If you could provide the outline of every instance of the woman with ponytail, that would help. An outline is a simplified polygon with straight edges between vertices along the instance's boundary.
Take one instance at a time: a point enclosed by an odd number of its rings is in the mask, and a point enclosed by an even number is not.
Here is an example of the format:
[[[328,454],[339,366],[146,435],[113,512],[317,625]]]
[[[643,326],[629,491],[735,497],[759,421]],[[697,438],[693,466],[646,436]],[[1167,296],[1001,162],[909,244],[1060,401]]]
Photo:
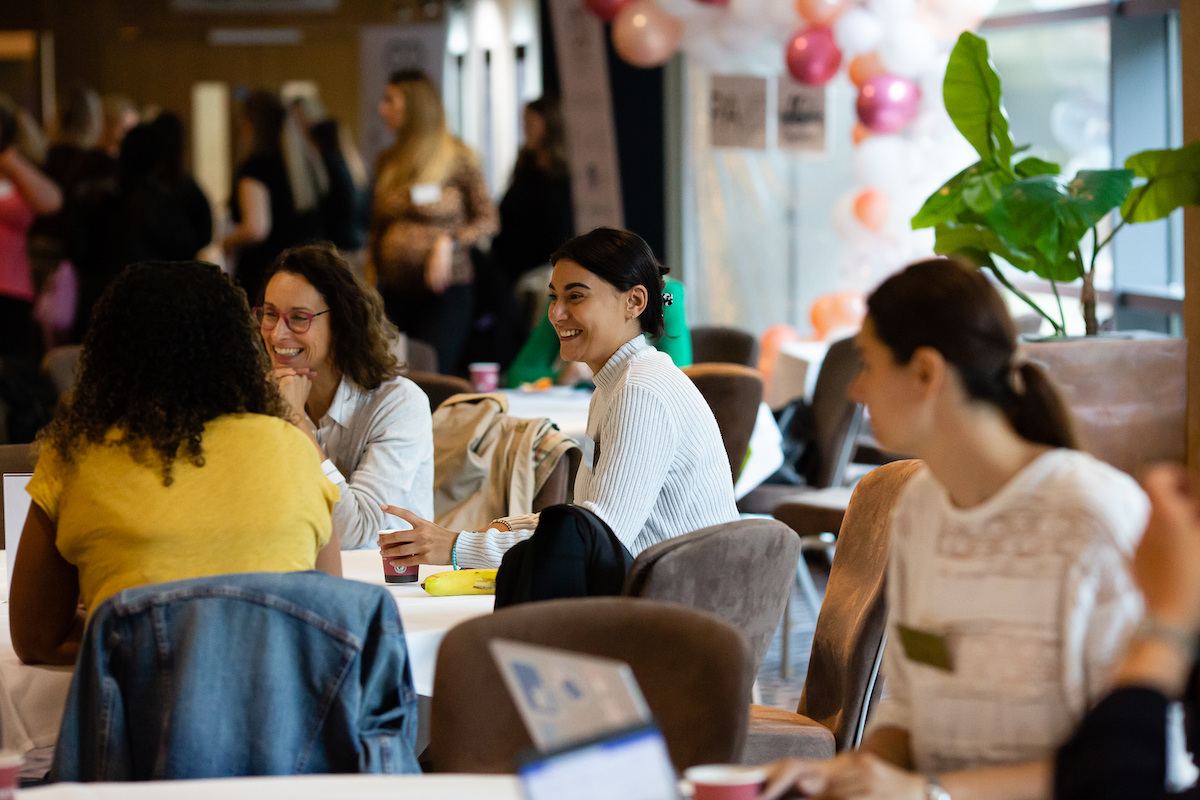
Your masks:
[[[925,465],[907,484],[893,511],[887,586],[889,617],[883,667],[889,694],[875,712],[860,749],[820,764],[780,764],[774,786],[796,785],[809,796],[923,800],[1050,798],[1053,753],[1108,688],[1109,674],[1140,616],[1140,595],[1126,567],[1148,518],[1147,498],[1132,478],[1076,449],[1066,407],[1042,370],[1019,355],[1013,324],[1001,297],[982,274],[945,258],[917,262],[884,282],[867,300],[868,313],[858,340],[865,364],[850,393],[868,407],[879,442],[887,449],[919,457]]]

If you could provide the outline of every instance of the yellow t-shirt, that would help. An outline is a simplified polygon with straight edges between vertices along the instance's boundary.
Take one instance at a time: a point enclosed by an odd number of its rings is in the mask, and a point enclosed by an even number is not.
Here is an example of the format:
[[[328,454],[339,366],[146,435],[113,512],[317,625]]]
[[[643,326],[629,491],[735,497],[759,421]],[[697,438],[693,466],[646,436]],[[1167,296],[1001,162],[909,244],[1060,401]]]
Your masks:
[[[135,461],[128,449],[117,444],[85,446],[68,466],[48,448],[42,453],[27,490],[56,526],[56,546],[64,558],[78,569],[81,598],[89,613],[114,593],[137,586],[212,575],[259,571],[276,572],[312,570],[319,551],[331,535],[331,510],[340,492],[323,474],[317,450],[300,431],[284,420],[254,413],[221,416],[206,425],[202,440],[204,466],[197,467],[183,457],[173,462],[173,483],[166,487],[153,452],[145,465]]]

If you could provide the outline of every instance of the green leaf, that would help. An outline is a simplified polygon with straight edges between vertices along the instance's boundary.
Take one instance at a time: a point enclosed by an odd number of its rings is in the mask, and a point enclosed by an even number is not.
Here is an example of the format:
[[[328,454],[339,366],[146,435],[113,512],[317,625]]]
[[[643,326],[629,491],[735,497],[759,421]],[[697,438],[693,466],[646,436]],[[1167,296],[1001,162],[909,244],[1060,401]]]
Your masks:
[[[1125,167],[1134,170],[1137,177],[1149,179],[1147,183],[1133,189],[1121,210],[1122,216],[1128,222],[1146,222],[1163,218],[1181,206],[1200,205],[1200,141],[1195,141],[1182,148],[1175,150],[1150,150],[1135,154],[1126,160]]]
[[[1072,181],[1065,186],[1071,201],[1071,205],[1087,223],[1085,227],[1090,227],[1100,221],[1113,209],[1121,206],[1130,193],[1135,172],[1130,169],[1111,169],[1109,170],[1080,170]]]
[[[1031,272],[1035,265],[1034,259],[1025,253],[1010,247],[991,229],[985,225],[949,222],[938,225],[935,230],[935,252],[941,255],[959,255],[967,258],[980,267],[994,265],[989,254],[994,253],[1022,271]]]
[[[928,198],[915,216],[911,219],[911,226],[913,230],[931,227],[942,222],[954,220],[965,207],[962,200],[962,190],[972,170],[979,166],[977,162],[954,176]]]
[[[1045,174],[1057,175],[1061,173],[1061,168],[1059,164],[1045,161],[1036,157],[1028,157],[1015,165],[1014,170],[1017,175],[1022,178]]]
[[[963,200],[968,209],[984,216],[1000,197],[1004,186],[1012,182],[1012,177],[996,168],[990,168],[969,176],[963,189]]]
[[[1002,104],[1000,80],[990,60],[986,41],[970,32],[963,32],[949,57],[943,88],[945,106],[954,124],[980,155],[981,160],[992,162],[1006,172],[1011,172],[1010,164],[1014,149],[1006,113]]]
[[[999,196],[1000,187],[1013,180],[990,163],[979,161],[961,171],[929,197],[918,213],[914,216],[911,223],[914,230],[933,226],[941,222],[954,221],[976,221],[975,217],[987,209]]]
[[[1033,261],[1031,271],[1048,279],[1067,282],[1082,277],[1084,268],[1076,256],[1080,240],[1088,230],[1125,199],[1131,185],[1132,173],[1128,170],[1082,171],[1068,183],[1060,176],[1044,174],[1018,180],[1002,188],[1000,198],[985,215],[986,222],[1010,248],[1029,254]]]

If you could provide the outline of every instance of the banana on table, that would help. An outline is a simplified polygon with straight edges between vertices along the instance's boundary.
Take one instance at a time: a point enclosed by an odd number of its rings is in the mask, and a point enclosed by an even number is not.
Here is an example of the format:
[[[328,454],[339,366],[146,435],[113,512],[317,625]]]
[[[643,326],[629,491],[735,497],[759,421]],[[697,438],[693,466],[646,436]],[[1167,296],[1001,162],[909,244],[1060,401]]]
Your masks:
[[[496,569],[462,569],[436,573],[426,578],[421,587],[432,596],[495,594]]]

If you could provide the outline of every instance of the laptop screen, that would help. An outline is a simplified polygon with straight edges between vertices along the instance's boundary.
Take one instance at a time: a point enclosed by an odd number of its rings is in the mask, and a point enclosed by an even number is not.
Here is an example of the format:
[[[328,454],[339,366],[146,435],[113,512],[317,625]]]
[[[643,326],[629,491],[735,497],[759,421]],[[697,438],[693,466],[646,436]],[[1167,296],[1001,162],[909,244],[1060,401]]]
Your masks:
[[[521,765],[518,772],[526,800],[676,800],[679,796],[675,775],[664,739],[657,728],[647,726],[623,732],[557,752],[535,756]]]

